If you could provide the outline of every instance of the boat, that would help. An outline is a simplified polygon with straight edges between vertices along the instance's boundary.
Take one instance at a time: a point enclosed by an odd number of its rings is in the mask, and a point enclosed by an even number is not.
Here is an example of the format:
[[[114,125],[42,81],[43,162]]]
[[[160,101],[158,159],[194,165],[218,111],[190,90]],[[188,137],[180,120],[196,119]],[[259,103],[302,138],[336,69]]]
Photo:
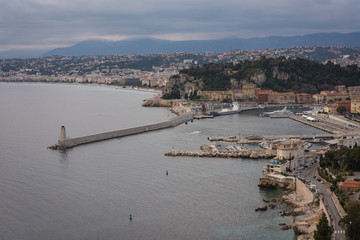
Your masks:
[[[259,143],[259,146],[264,149],[270,149],[271,147],[269,143],[267,142],[263,142]]]
[[[304,145],[304,149],[307,150],[309,150],[312,145],[312,143],[310,142],[306,142]]]
[[[225,108],[220,111],[216,111],[210,112],[213,116],[221,116],[225,115],[236,114],[241,112],[241,110],[238,103],[237,102],[233,102],[232,104],[232,108],[231,109],[227,108]]]
[[[280,110],[276,110],[272,112],[264,112],[263,115],[266,116],[274,116],[287,115],[291,115],[295,114],[291,111],[286,108],[288,107],[284,107],[284,108]]]

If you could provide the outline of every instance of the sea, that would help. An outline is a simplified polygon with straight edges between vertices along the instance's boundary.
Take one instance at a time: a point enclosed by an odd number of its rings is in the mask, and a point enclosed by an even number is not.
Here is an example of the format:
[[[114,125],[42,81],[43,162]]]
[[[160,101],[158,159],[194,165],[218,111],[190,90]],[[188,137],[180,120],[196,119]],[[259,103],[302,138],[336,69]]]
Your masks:
[[[62,151],[46,149],[57,142],[62,124],[66,127],[68,137],[73,137],[159,122],[175,116],[166,108],[147,108],[140,106],[144,99],[151,98],[155,93],[95,86],[30,83],[0,83],[0,240],[80,240],[111,239],[132,240],[151,240],[240,239],[287,240],[296,238],[292,230],[281,231],[279,223],[291,224],[292,218],[280,216],[280,211],[286,207],[278,204],[276,208],[261,212],[254,211],[265,199],[280,198],[283,191],[262,189],[257,186],[266,159],[246,159],[167,157],[163,154],[172,150],[199,151],[202,144],[206,144],[208,136],[308,134],[322,132],[289,119],[258,118],[259,112],[255,111],[190,122],[171,128],[78,146]]]

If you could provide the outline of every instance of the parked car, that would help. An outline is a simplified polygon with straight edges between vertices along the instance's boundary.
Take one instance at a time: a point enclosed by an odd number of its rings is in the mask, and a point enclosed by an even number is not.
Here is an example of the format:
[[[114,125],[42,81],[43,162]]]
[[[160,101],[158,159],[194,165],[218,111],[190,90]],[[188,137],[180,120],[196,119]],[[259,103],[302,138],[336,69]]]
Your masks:
[[[354,178],[354,181],[360,181],[360,178]]]

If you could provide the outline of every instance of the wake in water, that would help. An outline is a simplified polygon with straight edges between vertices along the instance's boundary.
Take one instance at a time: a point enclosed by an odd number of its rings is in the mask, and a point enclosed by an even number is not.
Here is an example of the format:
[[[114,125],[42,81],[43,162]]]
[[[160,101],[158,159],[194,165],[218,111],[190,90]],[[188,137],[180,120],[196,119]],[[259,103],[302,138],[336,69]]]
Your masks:
[[[189,133],[189,135],[198,134],[202,132],[200,131],[196,131]]]

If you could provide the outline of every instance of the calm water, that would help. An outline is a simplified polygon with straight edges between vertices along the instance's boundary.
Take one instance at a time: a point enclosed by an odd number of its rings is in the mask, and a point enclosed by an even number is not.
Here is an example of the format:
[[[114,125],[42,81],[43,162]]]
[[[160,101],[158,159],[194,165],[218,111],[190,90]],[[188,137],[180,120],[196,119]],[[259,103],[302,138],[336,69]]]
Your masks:
[[[12,84],[0,83],[0,239],[111,239],[190,239],[294,239],[293,231],[280,231],[279,222],[289,222],[290,219],[279,217],[279,209],[257,212],[253,211],[265,198],[279,197],[280,192],[260,190],[257,185],[265,160],[234,159],[178,158],[165,157],[164,153],[173,150],[198,150],[201,144],[207,143],[206,137],[214,135],[319,133],[319,131],[287,119],[258,118],[256,112],[225,116],[181,125],[174,128],[80,146],[62,152],[45,149],[57,141],[61,125],[66,125],[68,136],[75,136],[117,129],[160,121],[172,116],[166,108],[141,108],[142,100],[151,97],[150,93],[96,87],[36,84]],[[129,222],[129,214],[133,214],[133,221]],[[164,173],[169,170],[169,177]]]

